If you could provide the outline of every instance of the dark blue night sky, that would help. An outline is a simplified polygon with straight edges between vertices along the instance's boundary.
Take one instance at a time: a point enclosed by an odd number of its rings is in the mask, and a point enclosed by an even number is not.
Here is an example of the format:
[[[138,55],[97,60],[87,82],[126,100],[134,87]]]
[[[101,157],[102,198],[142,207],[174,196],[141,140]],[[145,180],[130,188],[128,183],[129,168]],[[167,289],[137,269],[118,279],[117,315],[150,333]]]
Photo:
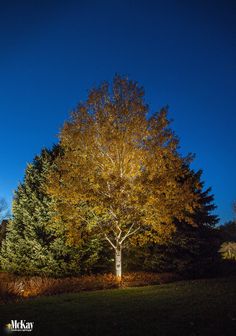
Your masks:
[[[0,105],[1,121],[0,142],[1,146],[0,167],[0,196],[5,197],[10,205],[14,189],[22,179],[26,165],[45,146],[50,146],[57,141],[58,130],[78,101],[85,99],[88,88],[105,80],[111,80],[115,73],[127,75],[145,87],[146,99],[152,111],[168,104],[170,108],[170,117],[174,120],[172,126],[181,140],[181,149],[182,153],[193,152],[197,154],[193,165],[194,169],[203,168],[206,187],[211,186],[218,206],[217,212],[223,222],[233,218],[232,204],[236,197],[236,155],[235,151],[236,137],[236,1],[181,0],[145,1],[112,1],[79,1],[44,1],[28,0],[14,1],[0,0]]]

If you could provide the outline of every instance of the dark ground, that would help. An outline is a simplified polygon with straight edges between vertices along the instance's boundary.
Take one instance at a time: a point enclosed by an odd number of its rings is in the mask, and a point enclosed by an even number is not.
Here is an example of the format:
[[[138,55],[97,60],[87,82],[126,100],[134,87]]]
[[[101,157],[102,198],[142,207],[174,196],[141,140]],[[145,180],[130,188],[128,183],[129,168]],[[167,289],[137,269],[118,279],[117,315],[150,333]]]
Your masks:
[[[91,292],[83,292],[76,294],[69,294],[31,299],[24,302],[4,305],[0,305],[0,319],[1,327],[13,319],[21,320],[34,321],[34,330],[26,335],[54,336],[89,335],[129,336],[146,335],[168,336],[172,335],[185,336],[223,336],[236,335],[236,277],[227,278],[176,282],[171,284],[135,288],[106,290]],[[22,332],[14,332],[13,335],[27,334]],[[7,333],[2,329],[3,335]]]

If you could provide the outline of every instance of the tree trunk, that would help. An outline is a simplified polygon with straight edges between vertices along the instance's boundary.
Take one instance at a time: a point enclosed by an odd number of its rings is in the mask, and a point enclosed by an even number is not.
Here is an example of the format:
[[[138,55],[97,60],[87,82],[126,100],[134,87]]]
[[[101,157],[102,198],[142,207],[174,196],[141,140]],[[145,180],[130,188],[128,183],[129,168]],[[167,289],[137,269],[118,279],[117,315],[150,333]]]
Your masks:
[[[122,274],[122,251],[121,246],[118,246],[115,250],[115,264],[116,276],[119,278],[121,278]]]

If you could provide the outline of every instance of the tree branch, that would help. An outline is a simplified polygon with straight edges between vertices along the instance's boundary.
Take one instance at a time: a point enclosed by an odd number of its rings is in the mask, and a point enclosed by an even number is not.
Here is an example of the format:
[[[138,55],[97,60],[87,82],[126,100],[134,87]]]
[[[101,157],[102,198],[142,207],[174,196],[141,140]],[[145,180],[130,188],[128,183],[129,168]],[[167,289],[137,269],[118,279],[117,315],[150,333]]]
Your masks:
[[[112,242],[107,235],[108,234],[104,234],[104,235],[106,239],[115,250],[116,250],[116,247]]]
[[[123,237],[119,244],[121,245],[127,237],[131,236],[132,235],[137,232],[140,228],[140,227],[137,228],[131,232],[131,228],[133,227],[133,224],[132,224],[126,235]]]

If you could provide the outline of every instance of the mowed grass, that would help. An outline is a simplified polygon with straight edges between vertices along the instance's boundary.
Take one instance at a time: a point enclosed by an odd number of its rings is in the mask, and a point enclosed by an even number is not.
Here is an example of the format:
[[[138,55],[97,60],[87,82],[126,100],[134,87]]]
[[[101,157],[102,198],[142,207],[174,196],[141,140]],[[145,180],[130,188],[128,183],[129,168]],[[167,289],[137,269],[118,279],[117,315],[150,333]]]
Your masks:
[[[134,288],[106,290],[91,292],[83,292],[76,294],[68,294],[27,300],[21,303],[0,305],[0,324],[9,323],[11,319],[34,321],[34,330],[29,334],[43,336],[98,335],[121,336],[154,335],[161,336],[176,335],[180,336],[209,335],[219,336],[236,335],[236,276],[231,278],[185,281],[162,285]],[[16,335],[22,334],[16,331]]]

